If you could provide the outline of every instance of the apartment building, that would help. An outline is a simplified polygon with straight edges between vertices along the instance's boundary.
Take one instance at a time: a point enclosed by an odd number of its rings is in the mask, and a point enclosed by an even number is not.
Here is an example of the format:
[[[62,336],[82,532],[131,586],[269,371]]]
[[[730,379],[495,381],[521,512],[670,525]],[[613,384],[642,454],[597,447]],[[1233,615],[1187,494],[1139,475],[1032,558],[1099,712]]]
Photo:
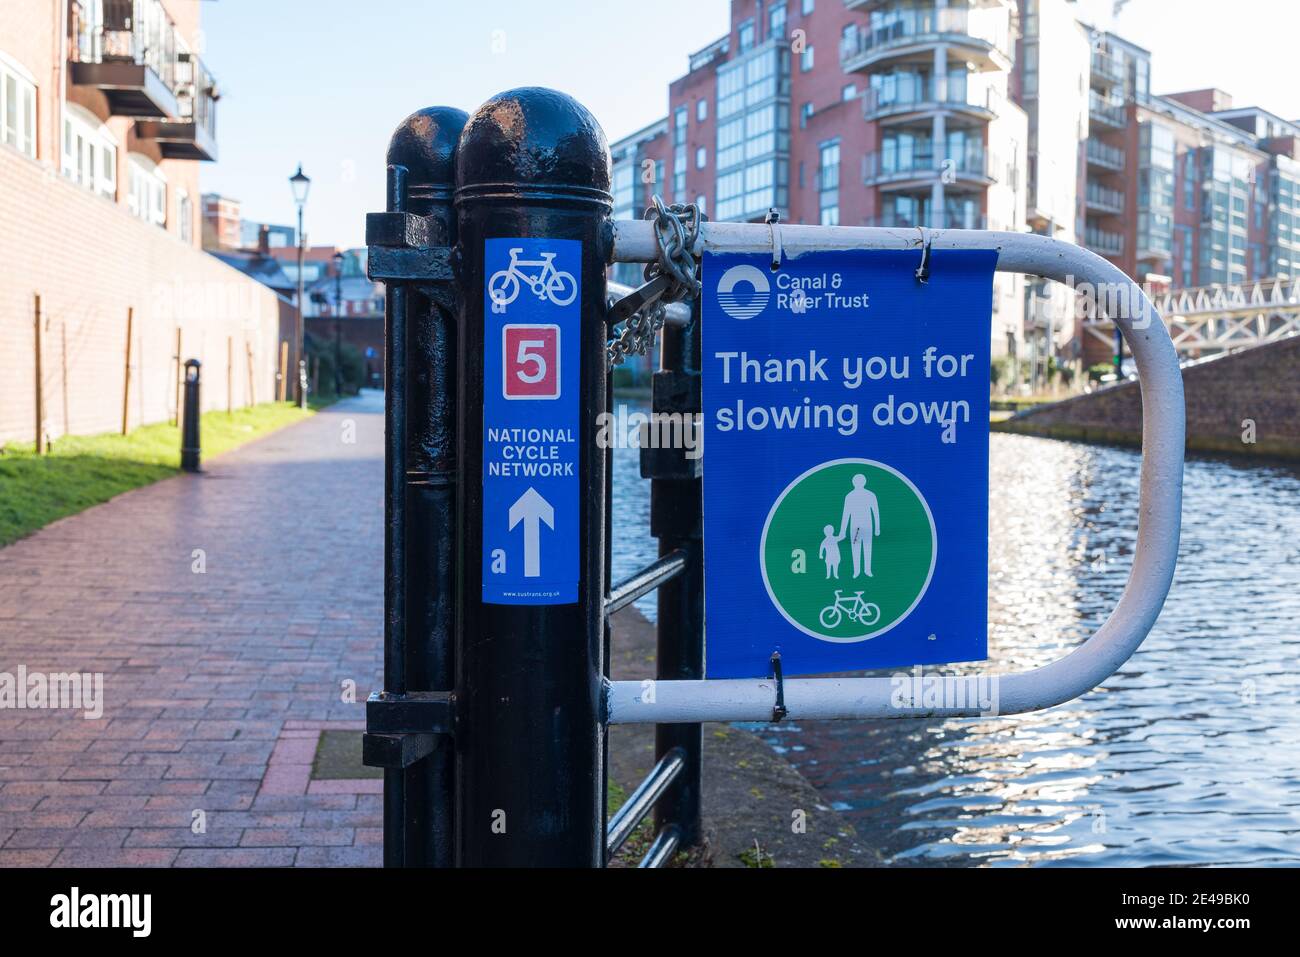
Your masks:
[[[1295,275],[1300,266],[1300,183],[1296,178],[1300,126],[1257,108],[1238,108],[1218,89],[1153,96],[1150,52],[1122,37],[1081,22],[1073,0],[732,0],[730,32],[689,58],[688,72],[670,85],[667,118],[614,146],[615,177],[633,161],[654,175],[641,186],[677,201],[700,203],[713,220],[758,221],[774,207],[786,222],[1032,231],[1089,247],[1141,282],[1187,287]],[[1019,356],[1044,373],[1050,361],[1079,368],[1109,359],[1111,345],[1082,334],[1067,291],[1057,285],[999,276],[994,303],[993,353]]]
[[[280,308],[276,294],[202,252],[199,164],[216,158],[216,82],[199,57],[201,3],[194,0],[0,0],[0,263],[0,396],[0,442],[109,430],[174,416],[180,361],[193,357],[222,372],[207,379],[204,405],[225,408],[229,382],[234,405],[270,399],[278,351]]]

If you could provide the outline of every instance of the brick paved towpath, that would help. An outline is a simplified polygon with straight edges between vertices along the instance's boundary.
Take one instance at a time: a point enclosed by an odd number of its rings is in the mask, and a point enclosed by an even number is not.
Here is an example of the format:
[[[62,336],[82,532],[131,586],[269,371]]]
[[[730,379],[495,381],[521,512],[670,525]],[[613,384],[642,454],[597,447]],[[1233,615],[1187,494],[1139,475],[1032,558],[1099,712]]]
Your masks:
[[[379,780],[313,780],[310,765],[322,730],[362,728],[365,697],[380,678],[382,655],[382,396],[376,393],[342,403],[206,464],[204,475],[176,477],[120,496],[0,550],[0,677],[84,671],[103,674],[103,717],[87,721],[82,711],[0,708],[0,866],[106,866],[379,865],[382,856]],[[345,682],[355,682],[355,697],[345,702]]]

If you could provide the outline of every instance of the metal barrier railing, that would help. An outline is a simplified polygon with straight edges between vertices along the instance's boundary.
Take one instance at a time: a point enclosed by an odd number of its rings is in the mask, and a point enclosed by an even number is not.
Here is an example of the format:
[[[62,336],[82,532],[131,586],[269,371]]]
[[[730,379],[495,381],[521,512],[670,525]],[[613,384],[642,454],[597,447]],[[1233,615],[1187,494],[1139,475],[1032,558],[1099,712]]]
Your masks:
[[[1084,249],[1040,236],[1001,232],[694,222],[689,232],[657,203],[657,221],[612,222],[608,152],[597,124],[581,105],[553,91],[530,88],[499,95],[470,117],[449,107],[422,110],[400,125],[389,147],[388,211],[368,217],[369,276],[387,284],[384,689],[368,700],[364,760],[384,769],[384,859],[387,866],[602,866],[653,809],[655,836],[640,866],[660,866],[700,839],[701,721],[959,716],[981,713],[970,708],[897,709],[888,677],[781,680],[778,664],[771,679],[704,681],[702,461],[684,448],[641,448],[641,475],[651,480],[651,535],[658,539],[659,560],[611,586],[612,448],[597,448],[597,424],[613,405],[610,365],[661,335],[651,411],[697,420],[702,410],[700,301],[659,310],[656,298],[696,282],[680,270],[709,251],[772,253],[774,262],[816,250],[916,250],[924,272],[928,249],[997,249],[999,270],[1112,287],[1122,293],[1114,320],[1132,347],[1143,390],[1143,453],[1137,546],[1129,582],[1112,614],[1095,634],[1066,657],[1029,673],[953,679],[1000,682],[1000,714],[1050,707],[1096,687],[1130,656],[1153,625],[1172,581],[1179,532],[1184,424],[1181,373],[1167,332],[1141,290],[1116,267]],[[560,481],[548,499],[532,487],[511,505],[489,463],[489,415],[500,432],[510,360],[529,389],[512,398],[561,400],[550,406],[519,403],[511,413],[531,429],[553,421]],[[610,614],[653,591],[658,595],[654,681],[613,680],[609,674]],[[627,723],[655,724],[655,767],[606,825],[607,727]],[[550,319],[506,357],[507,306],[521,296],[526,317],[534,294]],[[614,261],[650,263],[646,286],[631,291],[606,284],[606,268]],[[543,577],[536,545],[542,523],[573,546],[569,555],[557,545]],[[523,579],[501,577],[512,567],[501,541],[507,504]]]

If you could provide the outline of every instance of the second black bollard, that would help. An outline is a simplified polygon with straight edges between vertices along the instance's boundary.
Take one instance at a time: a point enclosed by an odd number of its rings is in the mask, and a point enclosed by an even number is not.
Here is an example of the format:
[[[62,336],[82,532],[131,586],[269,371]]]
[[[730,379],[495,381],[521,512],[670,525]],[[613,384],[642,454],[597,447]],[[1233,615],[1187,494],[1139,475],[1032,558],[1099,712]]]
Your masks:
[[[199,472],[201,452],[200,433],[200,362],[196,359],[189,359],[184,362],[185,373],[183,394],[184,400],[182,423],[181,454],[181,469],[188,472]]]

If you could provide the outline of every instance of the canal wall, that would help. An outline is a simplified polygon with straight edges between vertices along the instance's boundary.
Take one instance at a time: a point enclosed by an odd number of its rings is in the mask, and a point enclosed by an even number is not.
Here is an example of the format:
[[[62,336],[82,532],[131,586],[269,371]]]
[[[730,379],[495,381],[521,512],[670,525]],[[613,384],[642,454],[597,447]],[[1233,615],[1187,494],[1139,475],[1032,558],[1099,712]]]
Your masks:
[[[1188,451],[1300,460],[1300,335],[1187,366],[1183,370],[1187,423]],[[991,425],[992,430],[1088,441],[1141,445],[1141,395],[1137,382],[1124,382],[1090,393],[1035,408]]]

